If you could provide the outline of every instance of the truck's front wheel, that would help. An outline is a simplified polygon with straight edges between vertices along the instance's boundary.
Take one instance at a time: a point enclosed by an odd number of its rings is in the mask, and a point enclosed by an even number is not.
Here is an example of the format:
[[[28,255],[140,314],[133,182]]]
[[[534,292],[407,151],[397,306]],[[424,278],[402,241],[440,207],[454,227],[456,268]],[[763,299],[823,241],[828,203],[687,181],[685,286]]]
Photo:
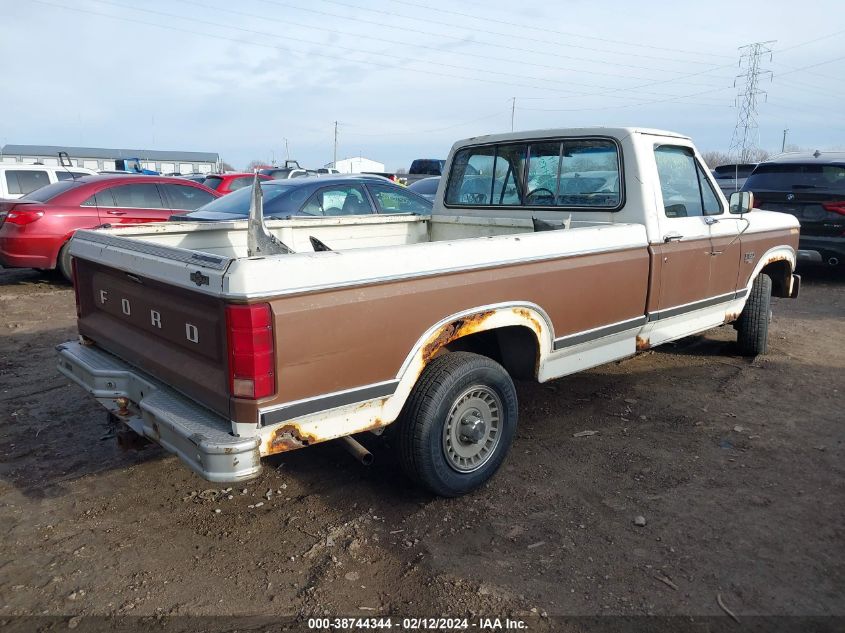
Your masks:
[[[503,461],[511,445],[517,425],[517,397],[513,382],[502,366],[486,357],[466,352],[452,352],[436,358],[424,369],[405,406],[398,422],[398,444],[400,461],[405,472],[415,481],[438,495],[452,497],[464,494],[480,486],[495,473]]]
[[[740,353],[746,356],[753,356],[765,354],[767,350],[768,331],[771,314],[771,305],[772,283],[771,278],[765,274],[760,274],[755,278],[746,304],[737,322],[738,342]]]

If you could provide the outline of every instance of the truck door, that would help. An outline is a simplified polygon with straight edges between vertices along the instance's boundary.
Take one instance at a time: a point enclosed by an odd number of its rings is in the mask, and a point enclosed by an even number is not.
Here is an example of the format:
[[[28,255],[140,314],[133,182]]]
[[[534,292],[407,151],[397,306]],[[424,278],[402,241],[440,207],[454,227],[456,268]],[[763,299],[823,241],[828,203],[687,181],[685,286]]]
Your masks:
[[[649,309],[649,320],[662,320],[731,300],[736,288],[740,247],[737,237],[739,226],[726,212],[703,167],[689,147],[668,144],[655,146],[654,152],[660,186],[658,205],[660,241],[651,245],[654,274]]]

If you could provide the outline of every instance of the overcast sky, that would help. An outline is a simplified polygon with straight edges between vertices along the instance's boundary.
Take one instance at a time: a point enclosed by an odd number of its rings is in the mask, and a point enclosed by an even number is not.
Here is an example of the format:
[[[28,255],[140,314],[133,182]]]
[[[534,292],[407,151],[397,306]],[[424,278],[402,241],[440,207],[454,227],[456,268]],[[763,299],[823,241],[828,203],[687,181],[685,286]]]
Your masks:
[[[739,45],[777,39],[762,66],[774,73],[760,84],[769,95],[759,106],[760,147],[780,150],[783,129],[789,127],[788,142],[810,148],[845,148],[845,15],[841,0],[796,3],[779,1],[638,2],[590,0],[545,1],[461,0],[167,0],[0,0],[0,51],[3,97],[0,101],[0,143],[74,145],[220,152],[223,159],[240,168],[252,159],[284,160],[286,137],[292,157],[312,168],[332,161],[334,120],[338,121],[338,159],[359,154],[385,163],[389,170],[407,166],[414,157],[445,157],[456,138],[510,130],[512,97],[516,96],[515,129],[593,125],[634,125],[672,129],[691,135],[702,150],[728,150],[736,117],[734,78],[738,73]]]

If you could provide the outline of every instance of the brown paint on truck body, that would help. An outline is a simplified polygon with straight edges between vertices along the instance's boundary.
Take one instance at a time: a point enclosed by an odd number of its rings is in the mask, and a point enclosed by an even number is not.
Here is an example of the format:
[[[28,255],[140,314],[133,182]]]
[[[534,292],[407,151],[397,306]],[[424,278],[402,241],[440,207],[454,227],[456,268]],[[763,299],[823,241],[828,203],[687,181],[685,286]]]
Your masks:
[[[640,316],[644,312],[648,278],[648,255],[645,247],[501,266],[287,296],[270,300],[274,318],[278,394],[258,404],[265,407],[394,379],[408,355],[428,330],[447,315],[468,311],[478,306],[510,302],[537,303],[551,319],[555,336],[561,336]],[[423,357],[432,358],[450,342],[482,329],[492,312],[484,311],[446,324],[428,341],[424,341]],[[233,398],[232,407],[233,419],[245,422],[257,420],[257,403]],[[529,321],[529,327],[541,329],[539,323]]]

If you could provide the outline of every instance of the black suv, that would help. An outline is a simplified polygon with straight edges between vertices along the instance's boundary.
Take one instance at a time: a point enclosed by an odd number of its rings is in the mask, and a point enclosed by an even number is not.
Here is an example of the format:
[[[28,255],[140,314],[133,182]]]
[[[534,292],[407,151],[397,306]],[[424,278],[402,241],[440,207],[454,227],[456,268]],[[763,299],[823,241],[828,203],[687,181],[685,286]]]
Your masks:
[[[754,192],[754,206],[765,210],[789,213],[797,217],[801,225],[801,230],[798,257],[799,261],[836,265],[845,261],[845,152],[816,152],[812,154],[794,153],[784,154],[759,164],[743,185],[742,190]]]

